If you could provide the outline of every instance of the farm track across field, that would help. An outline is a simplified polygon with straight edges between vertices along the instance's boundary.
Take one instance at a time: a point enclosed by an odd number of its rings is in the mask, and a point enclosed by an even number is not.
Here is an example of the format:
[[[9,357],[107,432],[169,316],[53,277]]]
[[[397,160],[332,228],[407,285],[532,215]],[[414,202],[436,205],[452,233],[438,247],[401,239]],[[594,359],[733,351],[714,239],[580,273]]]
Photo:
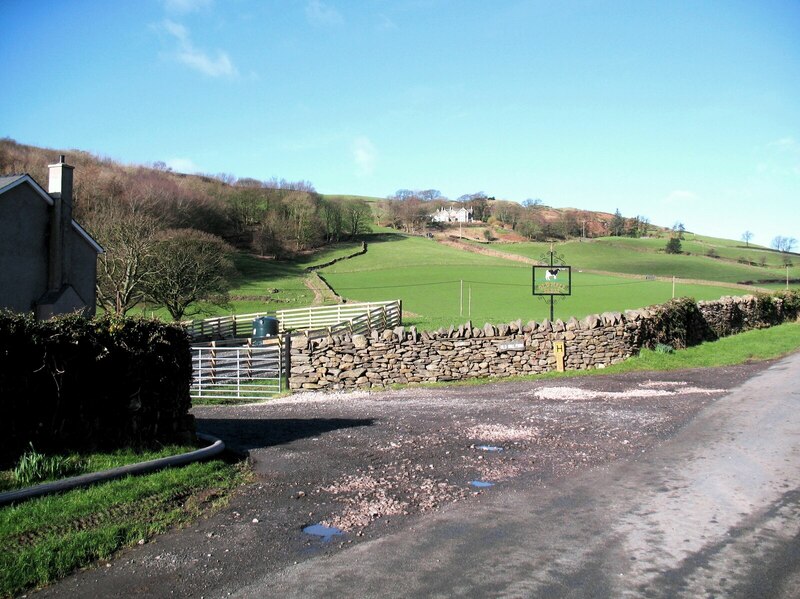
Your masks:
[[[436,240],[441,244],[457,249],[483,255],[501,258],[533,265],[541,265],[540,261],[524,256],[516,254],[511,254],[498,250],[447,239],[440,238]],[[728,287],[749,292],[758,291],[769,292],[767,288],[734,283],[730,283],[708,280],[679,278],[684,283],[702,285],[708,285]],[[601,275],[633,279],[645,279],[648,275],[642,275],[594,269],[581,268],[582,272]],[[670,282],[672,277],[654,276],[654,280]],[[643,253],[649,253],[645,250],[634,250]]]

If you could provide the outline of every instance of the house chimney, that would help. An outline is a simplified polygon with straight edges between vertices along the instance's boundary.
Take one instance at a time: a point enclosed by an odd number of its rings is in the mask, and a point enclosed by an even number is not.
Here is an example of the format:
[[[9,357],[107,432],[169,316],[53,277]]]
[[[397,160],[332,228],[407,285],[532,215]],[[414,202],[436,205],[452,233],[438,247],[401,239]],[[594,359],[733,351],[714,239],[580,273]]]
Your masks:
[[[49,180],[48,193],[52,196],[58,195],[64,203],[69,203],[71,209],[72,200],[73,178],[73,171],[74,167],[66,164],[64,155],[60,155],[58,163],[49,165]]]
[[[49,165],[49,176],[48,193],[54,200],[52,216],[50,226],[50,251],[49,286],[51,291],[59,291],[64,284],[70,258],[68,241],[72,218],[73,167],[66,164],[64,155],[60,155],[58,163]]]

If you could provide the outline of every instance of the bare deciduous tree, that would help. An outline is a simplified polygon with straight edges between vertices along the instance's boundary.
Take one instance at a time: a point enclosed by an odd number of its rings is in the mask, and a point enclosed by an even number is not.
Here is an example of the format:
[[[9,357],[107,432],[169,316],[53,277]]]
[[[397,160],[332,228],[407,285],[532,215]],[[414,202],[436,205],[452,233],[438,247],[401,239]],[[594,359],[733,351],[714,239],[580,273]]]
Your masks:
[[[153,271],[155,265],[153,261],[153,238],[159,227],[154,219],[142,214],[123,214],[113,211],[103,213],[95,213],[93,219],[87,223],[89,229],[106,251],[99,256],[97,275],[97,301],[108,312],[123,315],[137,305],[144,297],[143,282]]]
[[[777,236],[772,240],[771,247],[781,252],[791,252],[798,241],[794,238],[781,236]]]
[[[175,321],[183,319],[189,306],[199,301],[206,301],[219,305],[227,304],[230,282],[236,271],[230,257],[234,249],[218,237],[193,229],[174,229],[160,232],[153,243],[153,256],[156,267],[149,272],[144,282],[144,289],[148,300],[165,307]]]

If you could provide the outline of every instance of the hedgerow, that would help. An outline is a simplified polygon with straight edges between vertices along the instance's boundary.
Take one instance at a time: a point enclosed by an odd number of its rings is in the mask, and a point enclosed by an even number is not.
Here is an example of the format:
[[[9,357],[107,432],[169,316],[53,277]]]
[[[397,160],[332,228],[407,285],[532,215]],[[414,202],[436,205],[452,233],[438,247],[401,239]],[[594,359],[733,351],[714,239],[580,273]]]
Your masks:
[[[652,349],[660,344],[666,345],[680,349],[695,345],[715,337],[704,317],[696,301],[691,298],[678,298],[657,306],[651,307],[652,317],[644,322],[644,331],[645,347]]]
[[[189,390],[192,369],[188,336],[181,327],[154,320],[105,316],[89,320],[72,314],[41,322],[28,316],[0,310],[0,405],[3,415],[0,431],[4,438],[0,450],[0,463],[10,463],[32,444],[39,451],[91,450],[143,446],[159,442],[189,439],[193,426],[192,418],[188,413],[191,404]]]

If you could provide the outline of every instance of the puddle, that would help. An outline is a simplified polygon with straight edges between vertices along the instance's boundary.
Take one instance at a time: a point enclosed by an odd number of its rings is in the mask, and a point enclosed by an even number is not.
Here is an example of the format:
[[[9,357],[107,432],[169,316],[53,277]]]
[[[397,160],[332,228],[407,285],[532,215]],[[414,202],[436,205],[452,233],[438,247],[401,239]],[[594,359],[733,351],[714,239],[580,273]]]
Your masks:
[[[494,486],[494,483],[488,481],[474,480],[469,482],[470,485],[474,487],[481,488],[486,488]]]
[[[503,447],[488,445],[478,445],[480,446],[476,446],[476,448],[483,451],[494,452],[500,452],[504,450],[504,448]]]
[[[320,524],[314,524],[305,527],[302,529],[304,533],[319,537],[325,542],[331,541],[336,536],[345,534],[342,530],[335,527],[331,527]]]

